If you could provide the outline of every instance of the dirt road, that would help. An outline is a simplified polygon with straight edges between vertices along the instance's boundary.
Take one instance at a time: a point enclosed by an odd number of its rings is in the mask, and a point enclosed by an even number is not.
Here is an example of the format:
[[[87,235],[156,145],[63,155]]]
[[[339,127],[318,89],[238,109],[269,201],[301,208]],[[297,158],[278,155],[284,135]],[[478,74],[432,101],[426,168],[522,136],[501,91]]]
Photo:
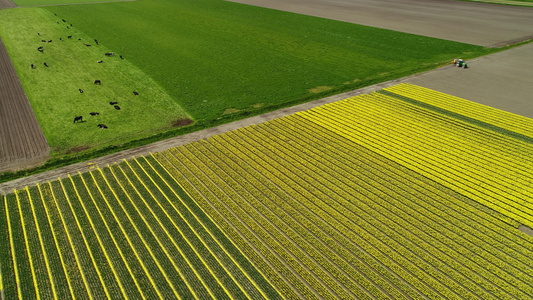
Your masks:
[[[49,154],[49,146],[28,100],[5,47],[0,37],[0,171],[18,169],[18,166],[32,166],[44,161]]]
[[[232,0],[230,1],[292,12],[387,29],[484,46],[498,46],[533,38],[533,7],[523,7],[451,0]]]

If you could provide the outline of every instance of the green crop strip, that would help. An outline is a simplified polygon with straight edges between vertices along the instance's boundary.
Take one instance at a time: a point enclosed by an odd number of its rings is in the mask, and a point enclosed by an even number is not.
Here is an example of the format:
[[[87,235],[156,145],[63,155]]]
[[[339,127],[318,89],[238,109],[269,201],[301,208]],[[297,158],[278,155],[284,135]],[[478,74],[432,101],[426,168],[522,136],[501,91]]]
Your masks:
[[[423,102],[385,90],[381,90],[377,92],[415,105],[447,116],[476,126],[502,134],[519,140],[528,143],[533,143],[533,138],[495,125],[491,124],[454,112]]]

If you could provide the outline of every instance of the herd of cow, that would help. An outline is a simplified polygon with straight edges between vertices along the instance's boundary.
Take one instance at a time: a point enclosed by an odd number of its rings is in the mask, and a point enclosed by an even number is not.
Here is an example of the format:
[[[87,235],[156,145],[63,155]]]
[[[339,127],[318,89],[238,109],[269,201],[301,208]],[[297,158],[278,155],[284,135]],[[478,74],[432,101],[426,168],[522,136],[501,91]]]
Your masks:
[[[108,103],[113,106],[117,110],[121,110],[120,106],[116,105],[119,103],[116,101],[112,101]],[[84,122],[83,116],[76,116],[73,123]],[[115,52],[106,52],[104,56],[109,57],[115,56]],[[97,127],[101,129],[107,129],[108,127],[104,124],[98,124]],[[44,50],[45,50],[43,46],[40,46],[36,49],[40,52],[44,54]],[[53,39],[49,40],[42,39],[41,42],[46,43],[53,43]],[[100,85],[103,83],[98,79],[94,81],[94,85]],[[97,112],[90,112],[89,115],[93,116],[97,116],[100,114]],[[47,62],[43,62],[43,65],[48,68],[49,66]],[[36,69],[36,65],[31,64],[31,69]],[[95,45],[99,45],[98,40],[94,39]],[[68,35],[66,39],[72,39],[72,35]],[[84,43],[83,45],[88,47],[93,45]],[[140,94],[135,91],[132,93],[136,96]],[[67,26],[67,29],[71,29],[72,25],[71,23],[70,26]],[[98,60],[97,63],[103,63],[103,60]],[[79,89],[80,94],[85,92],[81,89]],[[120,59],[124,59],[123,55],[119,55]],[[37,33],[38,36],[41,36],[41,33]],[[59,38],[60,41],[63,41],[63,38]],[[66,23],[66,19],[61,20]],[[60,24],[58,20],[56,23]],[[82,39],[77,39],[80,40]]]

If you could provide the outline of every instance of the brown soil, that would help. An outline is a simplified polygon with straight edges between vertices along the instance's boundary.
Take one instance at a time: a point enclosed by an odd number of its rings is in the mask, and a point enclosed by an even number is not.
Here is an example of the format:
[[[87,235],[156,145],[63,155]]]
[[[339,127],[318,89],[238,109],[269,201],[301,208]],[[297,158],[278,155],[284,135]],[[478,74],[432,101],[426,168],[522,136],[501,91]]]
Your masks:
[[[11,0],[0,0],[0,9],[9,8],[13,8],[18,6]]]
[[[82,151],[90,149],[91,147],[86,145],[82,145],[70,149],[66,151],[66,154],[78,153]]]
[[[172,127],[177,127],[186,126],[191,124],[195,122],[191,119],[179,119],[172,122]]]
[[[28,100],[5,47],[0,38],[0,171],[13,170],[19,169],[25,167],[29,164],[35,165],[37,161],[45,161],[49,154],[49,146]]]

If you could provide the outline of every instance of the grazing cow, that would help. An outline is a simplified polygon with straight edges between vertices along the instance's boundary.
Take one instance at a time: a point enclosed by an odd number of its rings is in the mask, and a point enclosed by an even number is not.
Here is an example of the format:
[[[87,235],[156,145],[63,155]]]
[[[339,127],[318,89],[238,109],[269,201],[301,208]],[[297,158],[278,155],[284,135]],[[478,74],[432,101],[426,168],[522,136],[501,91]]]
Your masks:
[[[67,29],[70,29],[69,25],[68,27],[67,25]]]
[[[115,54],[114,52],[109,52],[104,54],[106,55],[104,56],[109,56],[107,57],[112,56],[116,55]]]
[[[43,64],[45,67],[49,67],[45,61]]]
[[[35,68],[34,64],[31,64],[31,69],[35,69]]]
[[[43,47],[39,47],[38,50],[39,52],[44,53],[44,51]]]
[[[92,116],[96,116],[100,114],[97,112],[91,112],[90,115]]]
[[[57,24],[60,24],[58,23],[60,22],[56,21]]]
[[[117,101],[113,101],[108,103],[111,105],[114,105],[118,103]]]
[[[98,41],[99,40],[95,39],[94,40],[97,45],[99,45]]]
[[[41,40],[41,42],[46,43],[46,40]]]
[[[139,93],[135,91],[133,91],[133,94],[137,96],[138,94],[139,96]]]
[[[39,37],[40,35],[40,33],[36,33],[38,34]]]
[[[103,60],[99,60],[99,61],[96,62],[98,63],[103,63]]]
[[[64,22],[66,22],[66,20],[64,19],[61,20]]]
[[[71,27],[74,25],[70,24],[70,28]]]
[[[79,92],[81,93],[85,92],[81,89],[79,89]]]
[[[95,80],[94,83],[96,85],[101,85],[101,80]]]
[[[118,105],[114,105],[114,107],[116,110],[120,110],[121,109]]]
[[[62,38],[60,36],[60,41],[62,41]]]
[[[102,129],[107,129],[108,127],[104,124],[99,124],[96,126]]]
[[[51,40],[48,41],[49,43],[53,41]]]
[[[122,55],[119,56],[121,57],[119,58],[124,59]]]
[[[76,116],[74,119],[74,123],[79,122],[83,122],[82,116]]]
[[[92,45],[84,43],[84,45],[88,47]]]
[[[81,38],[77,39],[80,41],[81,41]]]
[[[71,35],[66,38],[70,39],[72,38],[72,37]]]

